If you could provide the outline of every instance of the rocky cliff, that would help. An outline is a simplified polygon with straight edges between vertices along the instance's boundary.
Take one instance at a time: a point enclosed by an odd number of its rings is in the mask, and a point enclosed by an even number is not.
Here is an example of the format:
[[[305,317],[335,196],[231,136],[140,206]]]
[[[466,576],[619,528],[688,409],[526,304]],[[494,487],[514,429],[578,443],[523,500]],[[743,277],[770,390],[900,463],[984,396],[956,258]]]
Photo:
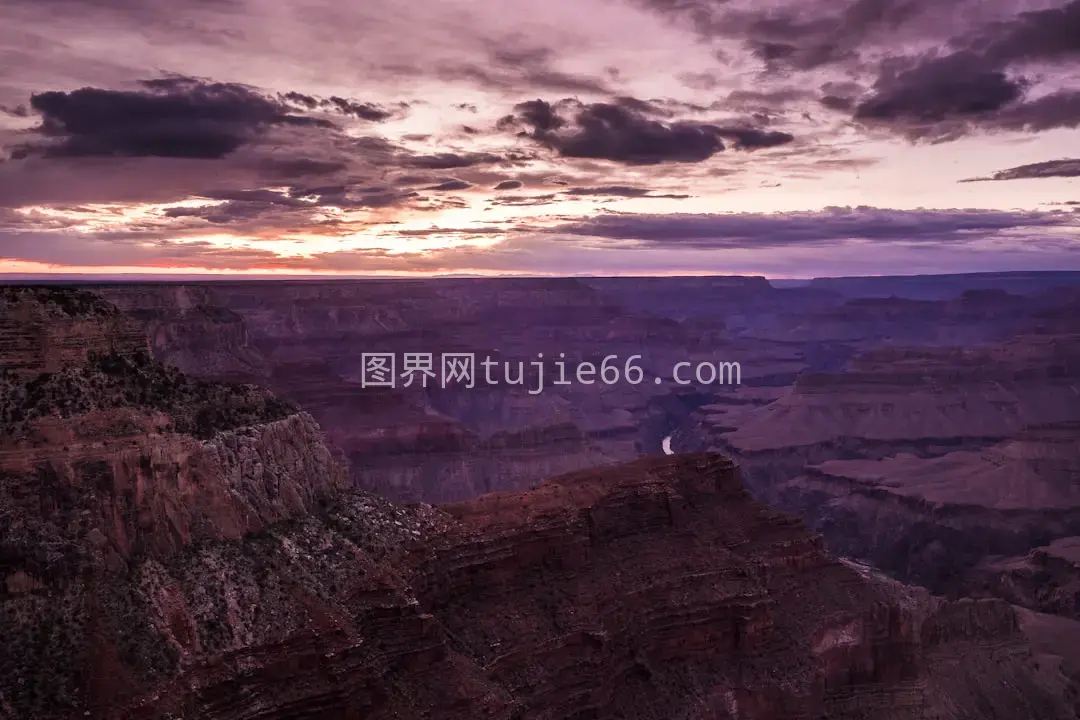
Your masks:
[[[5,643],[0,705],[11,718],[671,718],[1071,718],[1077,716],[1073,682],[1056,668],[1037,664],[1012,609],[999,601],[949,603],[829,558],[798,521],[748,500],[732,463],[716,455],[652,458],[616,468],[558,477],[527,493],[493,495],[438,511],[424,506],[400,508],[355,491],[326,495],[333,476],[318,450],[300,450],[309,421],[300,418],[239,434],[228,432],[201,447],[218,473],[200,478],[218,497],[193,512],[214,523],[191,535],[157,503],[144,501],[130,515],[80,511],[90,529],[70,552],[88,558],[77,573],[58,573],[8,565],[1,603]],[[85,489],[80,507],[109,507],[112,491],[100,481]],[[139,525],[164,542],[126,545],[123,538],[140,536]],[[281,447],[284,429],[294,444]]]
[[[1026,608],[1074,619],[1080,619],[1080,537],[1059,537],[1046,545],[1032,549],[1026,555],[1010,557],[989,557],[968,574],[967,585],[974,591],[987,596],[1001,597]]]
[[[219,305],[209,286],[167,285],[153,286],[110,285],[93,287],[92,291],[113,304],[142,329],[156,358],[185,372],[217,379],[264,382],[269,372],[266,360],[251,343],[248,329],[241,315]]]
[[[196,381],[140,356],[92,355],[59,372],[8,378],[19,399],[36,398],[0,438],[0,718],[269,720],[352,718],[661,719],[898,718],[1075,718],[1077,690],[1068,672],[1035,656],[1013,608],[998,600],[948,602],[829,557],[798,520],[750,500],[730,459],[714,454],[645,458],[634,463],[558,476],[526,492],[493,494],[436,509],[422,504],[400,506],[351,488],[311,417],[252,388]],[[59,377],[75,399],[54,392]]]
[[[1006,592],[1007,582],[988,581],[982,565],[1002,557],[1020,557],[1056,539],[1080,534],[1080,501],[1075,480],[1080,476],[1080,335],[1040,333],[976,347],[928,348],[879,348],[860,355],[842,372],[805,374],[773,399],[752,397],[741,403],[710,404],[674,437],[675,449],[721,449],[739,458],[755,496],[802,515],[825,536],[832,551],[865,559],[905,580],[923,584],[938,592],[965,594],[999,588],[1003,597],[1020,602],[1025,594]],[[1048,603],[1022,601],[1034,609],[1048,609]]]
[[[662,419],[671,389],[652,384],[652,373],[670,377],[671,366],[682,360],[710,359],[723,336],[723,324],[688,331],[673,320],[652,316],[630,317],[589,285],[571,278],[473,280],[213,283],[204,285],[121,285],[93,288],[147,328],[157,358],[200,376],[258,382],[309,410],[325,430],[331,442],[348,456],[355,480],[369,489],[400,500],[441,502],[465,499],[493,489],[522,489],[554,473],[631,459],[646,449],[659,449],[660,432],[653,428],[652,418]],[[373,352],[394,353],[400,375],[403,353],[431,353],[436,374],[441,353],[474,352],[477,364],[490,355],[498,363],[497,386],[487,386],[481,377],[473,388],[423,386],[389,389],[363,388],[362,354]],[[553,385],[555,369],[550,365],[543,393],[504,382],[503,363],[530,365],[542,353],[550,360],[564,354],[571,377],[579,360],[601,363],[606,355],[617,355],[620,368],[634,354],[649,377],[642,385]],[[748,375],[778,373],[789,379],[804,366],[796,352],[774,350],[767,363],[746,366]]]
[[[81,363],[91,353],[117,353],[122,355],[148,349],[146,339],[139,328],[113,306],[93,293],[65,288],[0,286],[0,371],[21,375],[35,375],[42,372],[50,372]]]

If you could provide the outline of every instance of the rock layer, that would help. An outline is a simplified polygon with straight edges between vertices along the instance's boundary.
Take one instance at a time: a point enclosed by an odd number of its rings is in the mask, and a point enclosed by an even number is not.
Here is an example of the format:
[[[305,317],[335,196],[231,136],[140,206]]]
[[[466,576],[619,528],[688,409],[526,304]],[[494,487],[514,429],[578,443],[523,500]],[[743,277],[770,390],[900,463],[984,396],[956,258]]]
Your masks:
[[[10,717],[179,718],[708,718],[927,717],[1076,718],[1070,681],[1054,668],[1037,669],[1013,609],[998,600],[949,602],[830,559],[798,520],[751,501],[741,487],[736,468],[722,455],[663,457],[554,479],[527,493],[491,495],[436,511],[422,506],[399,508],[360,493],[342,492],[280,522],[232,539],[234,524],[220,523],[220,540],[202,541],[176,534],[177,546],[124,556],[117,536],[91,530],[83,543],[124,557],[71,577],[12,572],[2,598],[5,650],[0,698]],[[204,482],[233,489],[255,523],[301,511],[300,505],[276,504],[253,460],[284,456],[269,443],[276,428],[203,444],[224,470]],[[286,487],[316,493],[320,472],[299,462]],[[235,506],[222,494],[221,514]]]

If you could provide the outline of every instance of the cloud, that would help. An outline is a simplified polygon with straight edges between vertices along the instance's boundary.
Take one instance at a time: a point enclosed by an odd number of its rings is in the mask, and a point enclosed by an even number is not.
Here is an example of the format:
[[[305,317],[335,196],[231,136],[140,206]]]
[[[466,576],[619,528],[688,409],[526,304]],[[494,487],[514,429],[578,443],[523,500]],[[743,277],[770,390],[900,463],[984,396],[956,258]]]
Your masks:
[[[1036,132],[1059,128],[1075,128],[1080,126],[1080,91],[1059,91],[1005,108],[995,116],[989,119],[983,126],[993,129],[1000,129],[1013,131]]]
[[[498,183],[493,189],[497,191],[501,191],[519,189],[523,186],[523,182],[516,180],[506,180]]]
[[[466,190],[472,187],[471,183],[456,179],[451,179],[425,189],[432,191],[459,191]]]
[[[1080,91],[1063,90],[1028,99],[1031,83],[988,65],[986,59],[969,51],[943,56],[926,56],[903,68],[903,60],[886,64],[873,88],[873,95],[855,104],[853,118],[867,125],[887,128],[914,141],[940,142],[953,140],[979,130],[1036,132],[1057,128],[1074,128],[1080,126]]]
[[[605,79],[587,74],[562,71],[555,66],[559,55],[554,48],[529,43],[519,35],[513,35],[495,40],[487,37],[483,42],[487,56],[484,63],[451,63],[435,68],[434,73],[439,79],[450,82],[464,82],[491,91],[518,94],[524,91],[605,95],[611,94],[611,89]]]
[[[927,56],[906,67],[904,61],[889,62],[883,67],[872,96],[858,103],[854,110],[854,118],[867,123],[892,126],[913,140],[925,139],[936,140],[947,139],[966,132],[969,123],[985,120],[1021,97],[1024,91],[1023,82],[1009,78],[1003,71],[987,69],[981,58],[972,53],[964,52],[941,57]]]
[[[552,193],[547,194],[533,195],[526,195],[522,194],[497,196],[489,202],[493,206],[536,206],[553,204],[559,201],[558,195]]]
[[[50,91],[33,95],[29,107],[43,117],[39,132],[46,140],[26,144],[16,149],[14,158],[38,153],[51,157],[127,156],[214,159],[225,157],[273,126],[307,126],[334,127],[328,120],[293,114],[283,105],[246,86],[175,77],[143,81],[141,91],[120,91],[86,87],[72,92]]]
[[[1063,6],[1019,13],[1014,19],[992,24],[969,40],[966,44],[989,62],[1001,66],[1021,61],[1058,60],[1070,57],[1080,58],[1080,0],[1073,0]]]
[[[31,233],[0,233],[0,258],[81,267],[122,266],[167,267],[190,267],[226,270],[260,265],[271,266],[280,260],[280,256],[270,250],[216,246],[204,241],[136,243],[129,240],[119,241],[74,234],[47,234]]]
[[[88,267],[124,265],[129,266],[367,273],[392,272],[487,272],[553,274],[733,273],[801,276],[874,273],[884,266],[902,266],[914,272],[1080,268],[1080,249],[1074,239],[1080,223],[1075,214],[991,213],[964,210],[903,212],[871,208],[837,208],[825,212],[788,215],[750,213],[728,216],[697,216],[690,228],[687,216],[604,216],[623,223],[618,229],[606,220],[603,235],[565,235],[597,226],[593,223],[564,224],[550,233],[535,233],[519,226],[436,227],[398,230],[400,238],[453,235],[459,238],[505,236],[493,245],[455,245],[447,248],[414,252],[392,252],[381,249],[346,249],[286,257],[264,249],[223,247],[200,241],[150,243],[66,233],[11,233],[0,227],[0,258]],[[1031,233],[1032,241],[1017,245],[1002,241],[1018,230]],[[653,236],[650,242],[628,242],[625,237]],[[1064,222],[1072,214],[1072,226]]]
[[[764,65],[768,74],[810,71],[833,65],[857,68],[861,53],[888,41],[909,36],[935,38],[949,26],[953,8],[964,0],[855,0],[836,2],[818,8],[808,7],[802,3],[742,3],[726,0],[642,0],[642,4],[656,11],[689,23],[700,36],[709,39],[730,39],[740,41],[748,52]]]
[[[788,133],[745,127],[726,127],[714,124],[684,121],[666,123],[646,117],[641,111],[628,108],[626,102],[582,104],[568,99],[554,104],[541,100],[526,101],[515,106],[515,113],[500,120],[499,127],[504,130],[520,128],[519,133],[557,152],[563,157],[607,160],[630,165],[650,165],[668,162],[681,163],[696,163],[705,161],[725,149],[725,140],[744,150],[773,147],[791,142],[795,139]]]
[[[491,153],[462,153],[444,152],[435,154],[423,155],[418,155],[407,159],[404,163],[407,167],[435,170],[446,170],[491,164],[502,164],[508,159]]]
[[[1080,126],[1080,92],[1063,87],[1038,89],[1046,78],[1022,76],[1016,69],[1026,63],[1080,61],[1080,0],[1074,0],[1060,7],[1020,13],[1010,19],[993,21],[950,40],[951,52],[928,53],[912,58],[889,58],[883,62],[871,96],[860,100],[854,107],[854,119],[870,124],[888,127],[914,140],[942,141],[955,139],[976,130],[1001,130],[1030,132]],[[848,98],[828,96],[821,101],[834,109],[846,109]]]
[[[395,116],[395,111],[373,103],[346,99],[338,96],[323,98],[293,91],[279,95],[280,99],[286,103],[309,111],[318,110],[331,111],[373,122],[382,122]],[[399,103],[398,110],[408,107],[408,103]]]
[[[1080,159],[1061,159],[1029,164],[998,171],[987,177],[980,177],[965,179],[959,182],[999,181],[1006,180],[1060,177],[1080,177]]]
[[[651,198],[684,199],[691,196],[684,194],[655,194],[647,188],[625,185],[604,185],[593,187],[576,187],[566,190],[563,194],[570,196],[603,196],[629,198],[638,198],[647,197]]]
[[[728,94],[722,105],[729,108],[744,109],[777,109],[807,100],[814,95],[809,89],[794,87],[783,87],[769,90],[735,90]]]
[[[1076,231],[1076,219],[1067,213],[972,210],[936,210],[898,211],[875,208],[830,208],[822,211],[775,214],[736,213],[724,214],[678,214],[670,215],[610,214],[557,225],[547,230],[558,235],[592,237],[616,241],[634,241],[644,246],[657,245],[668,247],[697,248],[757,249],[804,245],[832,244],[842,239],[857,239],[895,243],[961,243],[1003,231],[1066,228]]]

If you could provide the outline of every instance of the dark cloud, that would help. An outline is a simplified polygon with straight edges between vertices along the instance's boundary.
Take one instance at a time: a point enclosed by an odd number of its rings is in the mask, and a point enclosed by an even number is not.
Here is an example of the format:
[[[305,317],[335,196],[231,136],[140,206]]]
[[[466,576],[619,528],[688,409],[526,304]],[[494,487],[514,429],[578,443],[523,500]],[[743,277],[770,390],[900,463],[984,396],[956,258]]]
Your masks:
[[[502,118],[499,122],[499,129],[510,129],[516,126],[518,119],[530,126],[537,133],[549,133],[567,125],[567,121],[558,114],[556,105],[538,99],[522,102],[515,106],[517,116],[511,115]]]
[[[369,121],[378,122],[386,120],[393,116],[393,112],[371,103],[363,103],[349,100],[335,96],[329,97],[329,102],[341,112],[345,114]]]
[[[1061,7],[1021,13],[1010,19],[996,21],[951,39],[952,52],[909,58],[891,58],[883,63],[871,96],[860,100],[854,107],[855,119],[891,128],[913,140],[949,141],[978,129],[1036,132],[1047,129],[1080,126],[1080,91],[1054,89],[1035,96],[1036,80],[1019,75],[1015,69],[1024,63],[1039,62],[1048,63],[1080,58],[1080,0],[1074,0]],[[845,109],[847,95],[835,99],[828,96],[821,101],[833,109]]]
[[[688,121],[662,122],[628,107],[626,102],[581,104],[568,99],[555,104],[540,100],[532,100],[515,105],[516,114],[501,119],[497,127],[503,130],[519,129],[519,134],[529,137],[565,157],[609,160],[629,165],[648,165],[667,162],[695,163],[705,161],[724,149],[726,140],[747,151],[790,143],[794,137],[787,133]]]
[[[709,38],[728,38],[742,41],[753,56],[764,63],[770,72],[805,71],[832,64],[851,63],[858,60],[860,48],[872,42],[877,42],[901,28],[916,24],[929,9],[948,9],[960,0],[856,0],[834,4],[830,8],[808,9],[805,5],[793,3],[780,7],[770,3],[748,9],[723,0],[642,0],[643,4],[661,13],[688,21],[700,35]],[[684,78],[684,82],[695,82],[695,78]]]
[[[577,187],[569,189],[563,192],[568,195],[575,196],[605,195],[627,197],[641,197],[649,194],[649,189],[634,186],[618,185],[611,185],[607,186],[587,187]]]
[[[1058,128],[1075,128],[1080,126],[1080,91],[1059,91],[1006,108],[983,124],[988,128],[1014,131],[1037,132]]]
[[[658,103],[629,96],[619,96],[612,99],[612,103],[621,107],[631,112],[643,115],[652,115],[660,117],[670,117],[674,114],[671,109],[663,107]]]
[[[563,194],[570,196],[599,196],[633,198],[645,198],[684,199],[692,196],[684,194],[655,194],[647,188],[625,185],[605,185],[607,186],[583,187],[576,187],[568,189]]]
[[[505,162],[506,158],[489,153],[459,153],[446,152],[434,154],[413,156],[403,163],[408,167],[433,170],[446,170],[470,167],[478,165],[499,164]]]
[[[303,177],[319,175],[329,175],[341,172],[348,167],[348,163],[343,160],[317,160],[312,158],[296,157],[289,158],[267,157],[261,163],[262,167],[274,176],[292,180],[298,177]]]
[[[394,234],[404,237],[421,237],[435,235],[459,235],[464,236],[497,235],[507,233],[506,228],[482,226],[481,227],[461,228],[445,228],[435,227],[420,229],[407,229],[395,231]]]
[[[584,236],[626,241],[631,240],[650,245],[695,248],[763,248],[834,243],[842,239],[860,239],[909,243],[961,242],[1007,230],[1048,228],[1075,225],[1075,219],[1064,213],[1016,212],[972,210],[934,210],[900,211],[861,207],[857,208],[833,208],[815,212],[798,212],[772,215],[743,213],[721,214],[649,215],[610,214],[548,228],[548,232],[569,236]]]
[[[415,191],[402,189],[366,188],[319,194],[318,201],[319,206],[330,206],[345,209],[369,209],[384,208],[404,205],[421,198],[420,194]]]
[[[472,185],[465,181],[457,179],[451,179],[425,189],[431,191],[459,191],[466,190],[472,187]]]
[[[852,98],[833,95],[826,95],[820,98],[820,103],[827,108],[840,111],[851,111],[856,101]]]
[[[513,190],[521,188],[524,184],[520,181],[514,180],[506,180],[498,183],[493,189],[497,191]]]
[[[991,121],[995,113],[1021,98],[1024,92],[1024,81],[1010,78],[1001,70],[987,69],[982,59],[969,51],[945,56],[926,56],[914,62],[899,59],[885,64],[869,98],[859,101],[854,110],[854,118],[867,123],[889,126],[914,140],[926,139],[937,140],[950,139],[966,132],[971,124]]]
[[[493,206],[535,206],[551,204],[559,201],[559,196],[553,194],[531,195],[515,195],[499,196],[493,199],[490,204]]]
[[[1080,57],[1080,0],[1073,0],[1061,7],[1019,13],[1012,21],[995,23],[980,32],[967,42],[969,49],[975,51],[989,63],[1000,67],[1021,61],[1057,60],[1072,56]]]
[[[313,96],[293,91],[285,93],[281,96],[283,100],[302,106],[310,110],[315,110],[325,102]]]
[[[302,203],[294,206],[275,201],[249,200],[231,200],[223,203],[198,207],[177,207],[165,209],[162,213],[164,217],[172,219],[189,218],[199,219],[214,224],[234,226],[241,223],[245,224],[247,229],[256,230],[260,228],[272,227],[280,231],[288,229],[289,225],[303,227],[310,226],[314,227],[328,222],[324,219],[320,220],[315,217],[314,203]],[[164,227],[157,231],[158,235],[177,232],[176,228]],[[296,212],[296,208],[302,208],[304,212]]]
[[[977,130],[991,131],[998,130],[1036,132],[1057,128],[1074,128],[1080,125],[1080,91],[1058,90],[1027,100],[1032,84],[1027,78],[1012,76],[984,56],[966,50],[943,56],[928,55],[915,59],[895,59],[884,64],[871,96],[861,100],[854,107],[853,118],[868,125],[888,128],[912,140],[937,142],[953,140]]]
[[[32,95],[30,107],[43,118],[38,132],[46,139],[18,147],[12,156],[20,158],[35,154],[56,157],[124,156],[218,159],[229,155],[273,126],[315,126],[332,128],[333,124],[326,120],[293,114],[286,106],[244,85],[207,82],[190,78],[171,77],[144,81],[142,91],[125,91],[85,88],[69,92],[50,91]]]
[[[1024,165],[999,171],[987,177],[981,177],[962,180],[959,182],[997,181],[1006,180],[1059,177],[1080,177],[1080,159],[1061,159]]]
[[[284,193],[268,189],[240,190],[217,190],[201,193],[199,197],[211,200],[225,200],[227,204],[195,208],[173,208],[165,211],[171,217],[202,217],[208,219],[212,216],[228,215],[246,218],[277,212],[282,208],[301,209],[310,217],[329,208],[347,209],[373,209],[407,205],[422,199],[419,192],[405,188],[393,188],[376,185],[327,185],[323,186],[294,186]]]

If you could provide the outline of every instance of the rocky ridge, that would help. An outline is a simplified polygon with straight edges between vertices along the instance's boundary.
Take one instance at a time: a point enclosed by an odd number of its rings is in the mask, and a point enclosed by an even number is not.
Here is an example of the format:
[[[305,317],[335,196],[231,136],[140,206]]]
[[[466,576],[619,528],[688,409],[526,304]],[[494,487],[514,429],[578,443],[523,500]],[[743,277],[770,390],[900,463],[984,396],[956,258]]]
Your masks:
[[[89,291],[64,288],[25,286],[0,286],[0,372],[13,375],[31,376],[80,364],[91,353],[115,353],[123,355],[148,349],[146,338],[138,327],[112,305]]]

